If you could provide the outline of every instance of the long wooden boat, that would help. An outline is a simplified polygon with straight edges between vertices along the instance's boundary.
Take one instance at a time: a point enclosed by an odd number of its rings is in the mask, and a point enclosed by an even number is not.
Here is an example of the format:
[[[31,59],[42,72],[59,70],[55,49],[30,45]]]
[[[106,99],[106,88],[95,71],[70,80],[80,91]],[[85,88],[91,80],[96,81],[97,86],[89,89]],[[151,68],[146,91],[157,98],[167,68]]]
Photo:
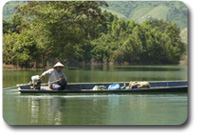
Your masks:
[[[96,85],[101,85],[106,86],[107,89],[109,85],[114,84],[112,83],[68,83],[66,89],[62,90],[53,90],[49,89],[47,85],[41,85],[41,89],[40,90],[36,90],[32,89],[30,85],[26,84],[22,85],[17,85],[20,92],[23,93],[123,93],[127,92],[131,93],[142,92],[187,92],[188,88],[188,82],[186,81],[151,81],[149,82],[151,87],[149,88],[131,89],[126,90],[122,89],[116,90],[110,90],[106,89],[102,90],[93,90],[92,88]],[[128,86],[129,83],[127,82],[118,82],[119,85],[122,86],[125,84]]]

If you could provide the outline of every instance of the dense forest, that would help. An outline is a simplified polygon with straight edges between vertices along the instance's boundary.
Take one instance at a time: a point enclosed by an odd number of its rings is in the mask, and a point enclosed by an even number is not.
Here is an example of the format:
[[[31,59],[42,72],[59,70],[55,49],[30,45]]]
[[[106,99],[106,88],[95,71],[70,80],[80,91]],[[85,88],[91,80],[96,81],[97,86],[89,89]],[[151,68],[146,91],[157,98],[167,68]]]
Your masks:
[[[142,24],[130,19],[119,18],[106,10],[101,10],[103,9],[109,8],[110,2],[98,1],[39,1],[29,1],[27,3],[17,7],[15,13],[10,20],[3,20],[3,62],[6,64],[18,65],[22,67],[33,67],[33,63],[38,67],[45,67],[48,62],[62,61],[64,63],[90,63],[94,62],[103,63],[107,63],[111,62],[118,63],[143,64],[178,64],[182,56],[186,51],[186,44],[181,41],[180,32],[180,28],[174,23],[170,21],[166,22],[165,20],[152,19],[146,20]]]

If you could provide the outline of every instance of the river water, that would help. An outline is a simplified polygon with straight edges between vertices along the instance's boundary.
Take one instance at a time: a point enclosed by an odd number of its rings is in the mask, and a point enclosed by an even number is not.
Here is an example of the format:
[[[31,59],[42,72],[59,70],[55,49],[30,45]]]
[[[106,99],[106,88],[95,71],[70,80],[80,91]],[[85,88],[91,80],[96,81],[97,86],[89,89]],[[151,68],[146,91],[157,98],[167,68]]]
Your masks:
[[[3,114],[4,120],[11,125],[178,125],[182,124],[187,120],[188,112],[188,93],[139,93],[135,94],[131,93],[115,94],[107,94],[103,93],[99,94],[28,94],[20,94],[15,86],[17,84],[22,83],[26,83],[30,81],[31,76],[36,75],[40,75],[44,70],[32,70],[8,71],[3,71]],[[95,66],[72,66],[68,67],[63,70],[68,78],[68,82],[110,82],[133,81],[150,81],[187,80],[187,66],[149,66],[151,65],[143,66],[130,66],[132,65],[120,66],[97,65]],[[41,82],[46,83],[47,82],[47,78]]]

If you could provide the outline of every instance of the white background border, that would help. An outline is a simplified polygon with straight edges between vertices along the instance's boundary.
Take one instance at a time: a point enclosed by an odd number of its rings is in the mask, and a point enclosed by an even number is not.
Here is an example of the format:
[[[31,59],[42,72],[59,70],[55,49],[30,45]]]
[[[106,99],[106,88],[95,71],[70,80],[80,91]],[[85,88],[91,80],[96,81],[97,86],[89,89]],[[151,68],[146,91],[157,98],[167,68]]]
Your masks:
[[[0,107],[1,107],[0,111],[1,115],[0,122],[0,129],[2,133],[4,132],[7,133],[18,132],[22,133],[24,132],[28,133],[35,132],[40,133],[49,132],[47,133],[56,132],[83,132],[81,133],[112,132],[118,133],[125,132],[145,132],[152,133],[161,132],[163,133],[168,132],[173,133],[173,132],[177,133],[177,131],[183,133],[187,132],[188,133],[192,133],[199,132],[200,130],[200,85],[199,87],[200,81],[200,75],[199,71],[200,67],[200,43],[199,45],[200,39],[200,5],[198,0],[181,0],[188,8],[188,18],[189,22],[188,26],[189,38],[189,62],[188,66],[189,78],[188,76],[189,82],[189,112],[188,121],[184,125],[180,126],[111,126],[113,127],[107,126],[93,126],[89,127],[85,126],[41,126],[38,127],[34,126],[10,126],[5,123],[3,119],[3,114],[2,92],[0,98]],[[3,6],[8,0],[0,0],[0,7],[1,11],[0,16],[1,26],[0,24],[1,33],[0,40],[1,44],[0,51],[1,52],[0,56],[1,60],[0,65],[0,79],[1,77],[0,84],[2,89],[2,79],[3,81],[2,72],[2,31],[3,33],[2,24]]]

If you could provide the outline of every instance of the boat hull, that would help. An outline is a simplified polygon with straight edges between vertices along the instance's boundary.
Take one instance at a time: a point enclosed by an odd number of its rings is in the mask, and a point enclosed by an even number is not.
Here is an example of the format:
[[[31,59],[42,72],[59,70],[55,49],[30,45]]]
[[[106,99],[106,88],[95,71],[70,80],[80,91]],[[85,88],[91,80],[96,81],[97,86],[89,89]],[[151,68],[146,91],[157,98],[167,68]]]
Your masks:
[[[72,83],[68,84],[66,89],[64,90],[58,90],[42,89],[48,86],[45,85],[41,86],[41,90],[34,90],[30,88],[31,87],[27,85],[23,85],[19,86],[19,91],[22,93],[128,93],[147,92],[187,92],[188,88],[187,81],[161,81],[155,82],[157,81],[151,81],[153,82],[149,82],[151,86],[151,88],[132,89],[128,90],[122,90],[124,89],[116,90],[93,90],[92,88],[96,85],[103,85],[107,87],[113,83]],[[121,86],[125,83],[123,82],[119,82],[120,86]],[[125,84],[127,85],[130,83],[126,82]]]

